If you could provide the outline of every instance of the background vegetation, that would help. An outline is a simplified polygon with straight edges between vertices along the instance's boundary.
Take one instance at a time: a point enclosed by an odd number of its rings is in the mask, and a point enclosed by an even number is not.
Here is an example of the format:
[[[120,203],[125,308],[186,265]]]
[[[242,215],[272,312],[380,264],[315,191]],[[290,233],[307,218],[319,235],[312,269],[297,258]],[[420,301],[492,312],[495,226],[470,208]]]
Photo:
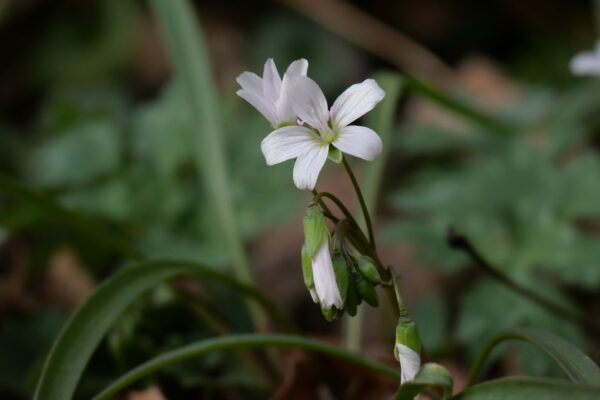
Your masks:
[[[195,1],[219,95],[212,118],[219,121],[236,232],[242,238],[259,290],[284,310],[303,333],[337,343],[341,324],[325,322],[303,287],[300,260],[302,207],[309,197],[292,186],[290,164],[268,168],[258,147],[269,128],[263,118],[235,95],[235,77],[243,70],[259,71],[265,59],[273,56],[280,69],[301,56],[310,60],[309,71],[331,100],[349,84],[384,71],[408,71],[451,96],[454,108],[426,100],[410,79],[402,83],[389,137],[376,217],[377,237],[384,242],[383,256],[403,277],[407,303],[421,330],[428,356],[450,368],[459,387],[482,344],[498,332],[522,326],[547,329],[571,341],[599,361],[599,336],[588,326],[565,321],[482,274],[467,257],[446,245],[447,227],[457,227],[494,266],[518,283],[557,301],[574,313],[596,321],[600,319],[600,158],[600,79],[573,78],[567,68],[573,53],[593,47],[597,35],[589,2],[439,1],[406,2],[352,1],[355,32],[364,29],[373,35],[357,36],[343,29],[343,16],[314,1],[284,0],[279,2]],[[222,213],[215,205],[210,166],[220,164],[201,151],[212,139],[196,135],[208,123],[188,108],[187,87],[173,77],[160,27],[146,2],[109,0],[91,2],[30,0],[0,2],[0,316],[0,398],[30,399],[51,345],[70,314],[103,281],[133,259],[167,258],[201,263],[219,272],[231,271],[232,251],[220,228]],[[88,399],[116,377],[158,353],[217,334],[254,330],[239,291],[203,277],[171,281],[147,291],[119,317],[95,351],[75,398]],[[161,390],[166,398],[264,398],[271,387],[236,353],[213,353],[170,367],[133,387],[137,390]],[[339,398],[377,398],[396,385],[334,362],[338,374],[324,377],[303,370],[307,359],[291,351],[281,369],[289,379],[278,391],[280,398],[305,395],[325,381]],[[495,358],[489,376],[519,373],[559,376],[560,371],[537,350],[517,344]],[[387,308],[367,310],[362,350],[391,362],[394,321]],[[351,183],[337,170],[329,169],[321,184],[351,203]],[[402,33],[416,42],[393,42]],[[358,382],[354,388],[345,387],[351,378]],[[460,105],[482,114],[470,115]],[[123,398],[137,398],[134,390]]]

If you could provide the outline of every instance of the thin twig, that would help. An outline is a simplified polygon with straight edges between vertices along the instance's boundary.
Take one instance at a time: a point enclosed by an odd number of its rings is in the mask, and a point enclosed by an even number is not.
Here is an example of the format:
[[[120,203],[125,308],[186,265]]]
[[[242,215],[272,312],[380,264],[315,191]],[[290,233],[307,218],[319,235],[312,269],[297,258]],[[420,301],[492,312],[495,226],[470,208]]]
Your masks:
[[[528,299],[563,319],[573,321],[585,327],[596,336],[600,334],[600,328],[597,324],[580,313],[576,313],[569,309],[541,295],[521,284],[515,281],[494,267],[483,257],[466,237],[452,228],[449,228],[447,236],[447,241],[451,247],[463,251],[474,261],[475,265],[491,277],[515,292]]]
[[[455,75],[451,68],[431,52],[410,38],[385,24],[345,1],[335,0],[277,0],[327,28],[341,37],[358,46],[408,72],[419,75],[443,87],[448,87],[448,82],[456,82]]]

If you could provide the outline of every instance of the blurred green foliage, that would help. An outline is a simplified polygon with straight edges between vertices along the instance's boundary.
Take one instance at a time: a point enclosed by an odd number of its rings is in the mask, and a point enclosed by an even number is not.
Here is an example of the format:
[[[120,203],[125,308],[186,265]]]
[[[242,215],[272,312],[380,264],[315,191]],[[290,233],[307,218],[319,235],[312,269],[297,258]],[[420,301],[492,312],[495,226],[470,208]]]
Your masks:
[[[35,26],[32,42],[22,47],[16,69],[26,82],[23,90],[36,92],[26,108],[26,122],[0,118],[0,170],[48,194],[67,207],[129,238],[131,246],[148,256],[200,260],[220,267],[228,257],[214,230],[215,218],[193,165],[192,123],[179,87],[169,82],[157,91],[133,87],[134,58],[149,15],[139,2],[111,0],[78,6],[70,1],[56,7]],[[577,85],[563,72],[570,47],[560,42],[560,53],[546,36],[531,46],[537,51],[524,54],[513,69],[523,77],[547,86],[527,89],[523,99],[500,113],[521,127],[511,135],[499,136],[473,127],[457,131],[424,125],[403,127],[393,139],[394,155],[409,161],[407,170],[394,171],[386,192],[401,217],[387,230],[388,239],[415,242],[423,261],[447,274],[465,273],[467,259],[446,247],[444,236],[449,224],[466,233],[493,264],[520,282],[577,308],[582,300],[572,297],[573,288],[593,292],[600,286],[600,251],[597,228],[600,169],[598,154],[600,123],[600,86],[591,80]],[[524,324],[548,329],[580,345],[583,333],[487,279],[474,276],[456,299],[443,287],[419,303],[414,311],[430,353],[444,353],[457,341],[472,356],[486,339],[501,330]],[[262,117],[227,89],[220,102],[237,221],[244,238],[249,241],[295,212],[302,200],[291,180],[291,163],[268,168],[258,148],[269,127]],[[128,310],[94,357],[80,389],[79,398],[87,398],[117,374],[162,351],[212,334],[189,306],[165,285],[148,294]],[[367,74],[368,60],[351,46],[295,14],[275,7],[262,14],[247,36],[248,69],[259,73],[266,57],[273,57],[281,71],[294,58],[310,59],[309,74],[319,82],[328,96]],[[14,244],[31,252],[24,262],[27,280],[39,281],[53,253],[66,245],[74,249],[97,281],[115,271],[122,259],[46,217],[38,207],[0,195],[0,246]],[[0,397],[12,399],[29,399],[43,359],[69,311],[42,305],[19,315],[3,315],[0,331]],[[215,354],[192,363],[171,368],[157,377],[172,399],[202,386],[202,395],[212,396],[233,385],[252,389],[257,399],[265,396],[231,355]],[[238,295],[219,286],[207,286],[207,293],[221,306],[223,318],[235,331],[248,328]],[[549,364],[522,351],[519,357],[534,374],[547,370]],[[10,8],[0,1],[0,24],[11,20]],[[551,79],[564,85],[560,91],[547,84]],[[553,70],[540,72],[540,64],[547,64]]]
[[[169,82],[153,96],[141,98],[129,84],[134,52],[147,11],[134,2],[109,1],[96,3],[88,10],[60,6],[46,18],[37,41],[26,48],[22,63],[26,75],[41,93],[31,121],[24,126],[0,120],[0,169],[58,200],[62,205],[130,238],[129,245],[150,258],[159,257],[197,261],[221,267],[227,259],[226,249],[215,229],[215,216],[194,167],[194,127],[181,88]],[[223,94],[219,107],[224,125],[233,199],[238,226],[247,241],[295,212],[302,200],[290,179],[292,164],[268,168],[258,147],[270,128],[264,119],[230,91]],[[154,355],[187,342],[212,335],[198,315],[165,285],[143,297],[123,316],[95,355],[77,394],[78,398],[89,398],[119,372],[123,372]],[[323,78],[328,90],[340,88],[357,71],[343,68],[343,57],[358,57],[345,44],[293,14],[278,11],[266,18],[253,35],[251,52],[258,55],[255,69],[261,72],[264,53],[276,59],[281,73],[290,60],[305,57],[311,59],[311,72]],[[37,206],[0,194],[0,244],[8,240],[32,242],[35,253],[25,262],[30,279],[43,278],[44,269],[57,249],[66,245],[75,249],[92,275],[100,279],[115,269],[115,254],[90,242],[75,232],[49,220]],[[46,313],[41,311],[30,314],[22,321],[0,325],[0,348],[14,349],[3,353],[0,368],[0,392],[18,399],[30,397],[43,359],[66,317],[65,309]],[[158,377],[166,392],[176,397],[201,386],[206,396],[234,386],[243,387],[261,398],[265,395],[250,374],[230,355],[214,354],[199,361],[170,368]],[[233,331],[246,331],[250,323],[240,310],[244,306],[236,292],[204,283],[212,302],[219,304],[220,316]],[[326,55],[333,52],[344,56],[331,63]],[[27,348],[27,352],[12,351]]]
[[[396,145],[411,166],[408,176],[389,201],[402,215],[386,232],[388,239],[403,240],[415,243],[422,261],[448,274],[458,274],[471,264],[462,253],[452,250],[445,242],[446,231],[451,225],[471,239],[474,245],[492,264],[519,282],[568,307],[586,307],[582,300],[571,296],[575,290],[592,292],[600,286],[600,249],[597,228],[590,227],[600,216],[600,162],[595,146],[598,130],[593,114],[600,108],[600,87],[597,82],[587,82],[565,91],[527,88],[521,100],[503,110],[502,114],[511,118],[520,128],[509,135],[498,135],[475,128],[449,129],[423,124],[404,127],[397,137]],[[577,343],[583,343],[582,332],[488,278],[471,274],[469,279],[463,272],[463,287],[459,287],[458,314],[433,328],[438,333],[426,333],[433,348],[443,351],[444,342],[438,339],[450,329],[472,357],[486,340],[496,332],[523,325],[545,328]],[[518,359],[534,373],[542,373],[550,364],[523,351]],[[441,299],[433,294],[418,313],[448,314]]]

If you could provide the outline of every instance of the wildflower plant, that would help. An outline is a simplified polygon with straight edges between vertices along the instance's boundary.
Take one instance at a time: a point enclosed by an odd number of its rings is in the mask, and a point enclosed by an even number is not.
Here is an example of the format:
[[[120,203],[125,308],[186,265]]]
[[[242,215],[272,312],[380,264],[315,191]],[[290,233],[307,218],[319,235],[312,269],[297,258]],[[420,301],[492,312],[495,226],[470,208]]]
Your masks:
[[[228,246],[235,275],[198,263],[174,260],[151,260],[111,232],[92,224],[44,196],[0,175],[0,188],[18,198],[36,203],[73,227],[134,262],[101,284],[71,317],[52,346],[36,386],[35,400],[70,400],[74,398],[79,381],[94,352],[117,319],[145,291],[177,276],[192,275],[224,285],[249,302],[248,311],[256,332],[240,334],[229,332],[216,322],[209,307],[198,312],[219,334],[165,352],[125,373],[95,396],[94,400],[109,400],[136,381],[166,367],[214,351],[235,350],[239,360],[272,388],[273,372],[279,364],[274,352],[261,359],[247,349],[261,347],[293,347],[334,357],[395,379],[399,386],[391,398],[395,400],[410,400],[424,392],[433,399],[559,399],[588,400],[600,398],[600,368],[588,357],[570,343],[547,332],[522,328],[494,336],[477,357],[463,390],[453,396],[453,380],[448,370],[439,364],[428,362],[418,326],[411,318],[403,300],[401,281],[392,267],[383,262],[378,252],[370,213],[362,190],[350,165],[349,156],[372,162],[382,153],[385,145],[376,131],[355,122],[378,105],[387,95],[375,79],[367,79],[344,90],[330,107],[322,90],[309,76],[308,61],[301,59],[291,62],[281,77],[273,59],[266,60],[261,76],[247,71],[238,76],[239,95],[265,117],[273,129],[261,142],[260,148],[268,166],[294,159],[293,180],[296,188],[312,193],[303,221],[304,245],[296,251],[308,294],[327,320],[356,316],[359,307],[380,305],[379,293],[384,292],[394,312],[395,340],[389,347],[399,364],[394,368],[359,353],[301,335],[284,313],[255,287],[236,226],[230,197],[216,108],[216,94],[202,37],[188,2],[152,0],[151,4],[170,53],[176,76],[184,85],[192,116],[198,127],[198,169],[210,192],[224,240]],[[520,340],[535,345],[556,361],[570,381],[533,378],[504,378],[476,384],[486,359],[497,344],[506,340]],[[592,332],[600,332],[598,324],[502,275],[459,231],[448,230],[448,245],[467,254],[476,266],[516,293],[571,322],[584,325]],[[404,86],[488,128],[505,130],[508,125],[469,106],[410,75],[403,75]],[[320,172],[328,160],[345,171],[354,189],[364,223],[334,194],[317,186]],[[267,319],[271,320],[284,334],[264,334]]]
[[[392,269],[383,265],[377,253],[371,220],[363,195],[346,157],[347,154],[372,162],[381,152],[383,144],[378,134],[368,127],[351,124],[370,111],[385,97],[385,93],[373,78],[351,86],[342,93],[329,109],[324,94],[316,82],[306,76],[308,62],[302,59],[292,62],[281,81],[272,58],[265,62],[262,80],[250,72],[243,72],[236,81],[243,87],[237,93],[264,115],[275,129],[262,141],[261,148],[268,166],[296,158],[293,175],[295,185],[300,189],[312,190],[313,196],[304,218],[305,243],[301,250],[301,261],[305,284],[314,302],[320,305],[324,317],[330,321],[344,314],[355,316],[358,307],[364,302],[374,307],[380,305],[376,289],[379,285],[391,294],[398,321],[394,353],[401,365],[402,383],[413,380],[420,367],[420,340],[417,327],[408,316]],[[358,197],[367,226],[367,233],[363,232],[355,218],[339,198],[329,192],[318,192],[315,188],[320,171],[328,158],[336,164],[343,164]],[[331,200],[344,215],[337,218],[325,203],[325,199]],[[333,229],[329,230],[326,220],[332,221]]]

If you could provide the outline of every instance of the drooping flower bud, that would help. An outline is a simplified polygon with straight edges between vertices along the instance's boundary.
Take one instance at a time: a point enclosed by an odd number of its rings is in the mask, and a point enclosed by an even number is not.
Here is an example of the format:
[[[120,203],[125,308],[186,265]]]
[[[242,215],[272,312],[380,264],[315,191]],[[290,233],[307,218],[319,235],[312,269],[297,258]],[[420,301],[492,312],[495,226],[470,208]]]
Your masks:
[[[417,325],[411,319],[406,316],[401,316],[396,327],[396,339],[394,351],[395,358],[399,361],[401,370],[401,384],[414,379],[420,368],[421,362],[420,354],[421,348],[421,341]]]
[[[373,260],[369,257],[363,255],[358,258],[357,261],[358,268],[361,273],[371,284],[376,285],[381,282],[381,277],[377,269]]]
[[[349,282],[349,271],[345,260],[341,254],[337,252],[335,252],[332,258],[333,266],[337,285],[342,301],[345,302],[348,290]]]
[[[327,309],[334,307],[340,310],[343,309],[343,301],[338,284],[337,277],[331,257],[329,247],[329,238],[323,242],[321,247],[312,259],[312,274],[317,297],[322,308]]]
[[[306,250],[306,246],[303,246],[301,252],[302,264],[303,276],[305,285],[309,292],[314,303],[318,303],[319,301],[315,288],[312,270],[312,259]]]
[[[379,303],[378,297],[375,288],[360,274],[354,274],[355,282],[357,290],[360,296],[365,302],[374,307],[378,307]]]
[[[309,205],[303,221],[305,241],[304,245],[306,253],[309,257],[313,258],[322,247],[323,243],[329,236],[329,234],[326,223],[326,219],[318,206],[314,203]]]

